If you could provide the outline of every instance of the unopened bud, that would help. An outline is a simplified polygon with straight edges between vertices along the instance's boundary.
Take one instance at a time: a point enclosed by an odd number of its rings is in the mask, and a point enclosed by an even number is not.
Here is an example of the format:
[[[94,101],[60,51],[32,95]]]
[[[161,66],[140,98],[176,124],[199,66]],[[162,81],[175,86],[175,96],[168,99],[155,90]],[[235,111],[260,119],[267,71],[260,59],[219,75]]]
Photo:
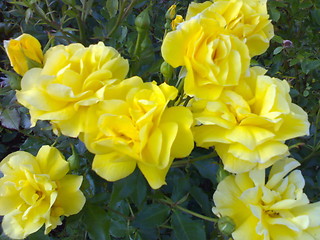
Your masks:
[[[293,46],[293,45],[292,41],[288,40],[283,40],[282,46],[285,48],[292,48]]]
[[[25,72],[34,67],[41,67],[43,62],[43,53],[41,49],[41,45],[39,41],[31,35],[27,34],[23,34],[15,39],[4,41],[4,45],[5,49],[10,61],[11,65],[15,71],[19,74],[23,76]]]
[[[226,236],[230,236],[235,230],[235,224],[231,218],[227,216],[223,217],[218,220],[218,227],[221,233]]]
[[[80,161],[79,156],[76,150],[72,144],[71,146],[72,150],[72,154],[67,160],[69,163],[70,170],[78,170],[80,166]]]
[[[167,11],[165,15],[165,18],[170,21],[174,19],[176,16],[176,6],[175,4],[171,6]]]
[[[163,75],[165,79],[170,79],[172,77],[173,71],[173,67],[169,64],[167,62],[163,62],[161,65],[160,70],[161,74]]]
[[[135,20],[135,24],[136,28],[139,33],[144,32],[149,29],[150,25],[150,19],[148,11],[148,9],[145,9],[137,16]]]
[[[172,20],[171,24],[171,28],[172,30],[176,30],[176,27],[185,20],[183,18],[181,15],[176,15],[175,19],[173,20]]]

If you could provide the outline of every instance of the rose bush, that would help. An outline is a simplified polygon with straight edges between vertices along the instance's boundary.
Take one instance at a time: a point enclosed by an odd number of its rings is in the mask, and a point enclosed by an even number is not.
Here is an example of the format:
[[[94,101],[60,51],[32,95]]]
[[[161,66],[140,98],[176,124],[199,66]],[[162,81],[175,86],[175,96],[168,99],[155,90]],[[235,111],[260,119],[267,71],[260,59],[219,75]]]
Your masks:
[[[277,239],[319,239],[319,234],[319,160],[319,124],[320,120],[318,74],[316,70],[319,65],[316,33],[311,40],[310,33],[319,28],[318,5],[313,1],[240,0],[190,1],[130,1],[71,1],[67,0],[29,1],[6,1],[0,1],[0,30],[4,39],[15,38],[4,43],[9,60],[1,57],[0,96],[0,159],[6,156],[0,165],[0,211],[3,231],[0,227],[0,238],[61,239],[200,239]],[[278,35],[274,37],[269,12]],[[32,33],[41,43],[30,35],[17,36],[22,32]],[[59,152],[68,157],[67,163]]]

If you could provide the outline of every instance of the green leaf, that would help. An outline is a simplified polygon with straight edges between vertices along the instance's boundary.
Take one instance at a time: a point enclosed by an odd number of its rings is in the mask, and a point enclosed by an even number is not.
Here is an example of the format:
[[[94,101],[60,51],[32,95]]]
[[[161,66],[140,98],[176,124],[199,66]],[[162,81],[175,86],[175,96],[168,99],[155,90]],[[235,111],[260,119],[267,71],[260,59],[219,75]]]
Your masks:
[[[134,180],[136,176],[135,174],[131,174],[131,175],[125,178],[120,180],[113,183],[113,188],[110,201],[109,204],[110,207],[114,207],[117,203],[118,202],[126,198],[130,195],[132,194],[136,187],[135,182],[135,180]]]
[[[278,8],[275,7],[270,7],[270,9],[269,13],[272,20],[276,22],[280,19],[281,15],[280,11],[276,9]]]
[[[305,8],[309,8],[313,6],[313,5],[312,1],[308,0],[303,1],[300,5],[300,8],[303,8],[301,9]]]
[[[28,24],[29,19],[32,17],[33,13],[31,8],[28,8],[25,13],[25,22]]]
[[[20,117],[19,113],[15,108],[11,109],[7,108],[8,109],[5,109],[1,112],[0,119],[2,126],[3,126],[9,129],[19,130],[20,120],[21,120]]]
[[[114,17],[116,15],[118,8],[118,0],[107,0],[106,5],[106,7],[110,16],[110,18]]]
[[[0,235],[0,240],[12,240],[10,238],[3,233]]]
[[[137,207],[139,208],[146,198],[148,185],[145,179],[141,173],[137,171],[136,178],[134,179],[135,183],[135,188],[131,195],[130,194],[130,198]]]
[[[200,188],[195,186],[194,186],[190,189],[190,193],[191,195],[196,201],[199,205],[203,211],[205,215],[213,215],[211,209],[212,208],[210,203],[208,195]]]
[[[125,237],[127,232],[127,222],[123,219],[112,220],[111,224],[112,223],[110,227],[110,233],[113,237],[117,238],[121,238],[121,239]]]
[[[276,42],[280,44],[282,44],[283,40],[284,39],[280,36],[276,35],[272,38],[272,41]]]
[[[303,61],[301,65],[302,71],[307,74],[311,71],[320,67],[320,60],[315,60],[307,59]]]
[[[171,199],[174,201],[178,201],[182,198],[188,193],[191,186],[189,176],[185,174],[185,173],[178,169],[174,169],[169,173],[174,172],[173,179],[169,179],[168,180],[168,184],[171,184],[173,187]]]
[[[204,160],[198,161],[192,164],[196,167],[196,168],[202,177],[209,179],[213,184],[216,184],[216,178],[215,178],[218,167],[218,165],[213,163],[216,160],[210,159],[206,159],[208,160]]]
[[[41,228],[41,229],[34,233],[29,236],[28,235],[28,240],[50,240],[50,237],[49,236],[44,234],[44,228]]]
[[[106,212],[102,207],[95,205],[91,204],[87,204],[84,209],[84,214],[83,221],[87,231],[90,238],[96,240],[106,240],[111,239],[109,234],[110,222],[110,221]]]
[[[167,206],[163,204],[151,204],[153,205],[148,205],[144,208],[136,215],[135,219],[132,224],[134,226],[138,228],[154,228],[160,225],[165,221],[168,216],[170,212],[170,208]]]
[[[123,238],[130,232],[131,226],[128,225],[128,218],[130,213],[129,204],[127,201],[123,200],[118,202],[117,203],[112,209],[109,205],[109,209],[108,214],[110,217],[111,221],[110,230],[110,234],[114,237],[119,238]]]
[[[313,9],[312,11],[311,9],[311,14],[313,21],[317,23],[319,26],[320,24],[320,9]]]
[[[184,214],[177,211],[174,211],[172,218],[172,225],[174,234],[177,239],[178,240],[196,240],[194,239],[201,240],[205,240],[206,236],[204,226],[202,222],[201,221],[193,220],[187,215]]]
[[[299,63],[300,63],[300,59],[296,58],[295,58],[291,60],[290,61],[289,67],[290,65],[290,67],[295,65]]]
[[[273,52],[274,55],[276,55],[280,53],[283,49],[282,45],[281,47],[277,47]]]

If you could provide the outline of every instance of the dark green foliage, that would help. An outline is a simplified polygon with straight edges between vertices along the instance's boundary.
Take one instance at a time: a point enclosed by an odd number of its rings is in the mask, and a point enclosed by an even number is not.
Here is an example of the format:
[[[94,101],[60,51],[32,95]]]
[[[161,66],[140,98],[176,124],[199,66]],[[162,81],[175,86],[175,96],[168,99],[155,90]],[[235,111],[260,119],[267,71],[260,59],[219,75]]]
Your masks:
[[[12,71],[3,47],[1,45],[0,64],[0,155],[1,159],[13,151],[22,150],[35,154],[42,145],[55,145],[68,158],[76,151],[79,164],[72,172],[84,175],[82,190],[88,200],[84,208],[79,214],[63,219],[63,225],[52,231],[47,238],[43,234],[43,229],[29,237],[30,240],[45,239],[91,239],[95,240],[120,239],[152,240],[161,239],[191,240],[214,239],[223,239],[214,223],[192,215],[194,212],[210,218],[214,218],[212,211],[212,195],[217,185],[217,180],[223,178],[225,173],[220,171],[219,160],[211,151],[196,148],[189,158],[175,161],[175,165],[169,172],[166,179],[167,185],[158,190],[151,190],[141,173],[137,170],[127,178],[113,183],[107,182],[98,176],[90,169],[93,157],[79,140],[55,135],[49,123],[40,121],[31,129],[28,111],[17,103],[15,97],[15,90],[20,88],[20,77]],[[0,41],[17,37],[23,32],[29,33],[40,40],[45,50],[54,45],[79,42],[87,46],[102,40],[106,45],[115,47],[122,55],[130,61],[130,75],[139,75],[146,81],[162,82],[163,78],[159,72],[162,61],[160,49],[164,32],[166,10],[174,3],[178,4],[177,10],[178,14],[184,15],[190,1],[156,0],[151,1],[135,0],[19,0],[0,0]],[[319,201],[320,197],[320,70],[320,40],[319,36],[320,24],[320,0],[268,0],[268,6],[270,15],[273,21],[276,35],[273,39],[267,52],[253,60],[252,64],[265,66],[270,76],[286,79],[292,86],[291,95],[294,102],[304,108],[308,113],[311,126],[309,136],[288,141],[292,156],[301,162],[301,168],[306,180],[306,192],[311,201]],[[143,11],[148,11],[150,25],[139,39],[134,23],[136,17]],[[290,40],[292,45],[283,41]],[[0,239],[7,239],[3,234]]]

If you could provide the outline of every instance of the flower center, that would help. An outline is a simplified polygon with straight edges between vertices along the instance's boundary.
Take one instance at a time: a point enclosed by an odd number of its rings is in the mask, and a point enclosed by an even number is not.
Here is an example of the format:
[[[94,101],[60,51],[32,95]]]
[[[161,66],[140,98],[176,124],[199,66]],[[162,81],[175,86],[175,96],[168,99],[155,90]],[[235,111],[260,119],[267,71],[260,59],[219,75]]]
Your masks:
[[[280,214],[280,213],[273,210],[264,210],[264,211],[269,217],[274,218],[278,217]]]

